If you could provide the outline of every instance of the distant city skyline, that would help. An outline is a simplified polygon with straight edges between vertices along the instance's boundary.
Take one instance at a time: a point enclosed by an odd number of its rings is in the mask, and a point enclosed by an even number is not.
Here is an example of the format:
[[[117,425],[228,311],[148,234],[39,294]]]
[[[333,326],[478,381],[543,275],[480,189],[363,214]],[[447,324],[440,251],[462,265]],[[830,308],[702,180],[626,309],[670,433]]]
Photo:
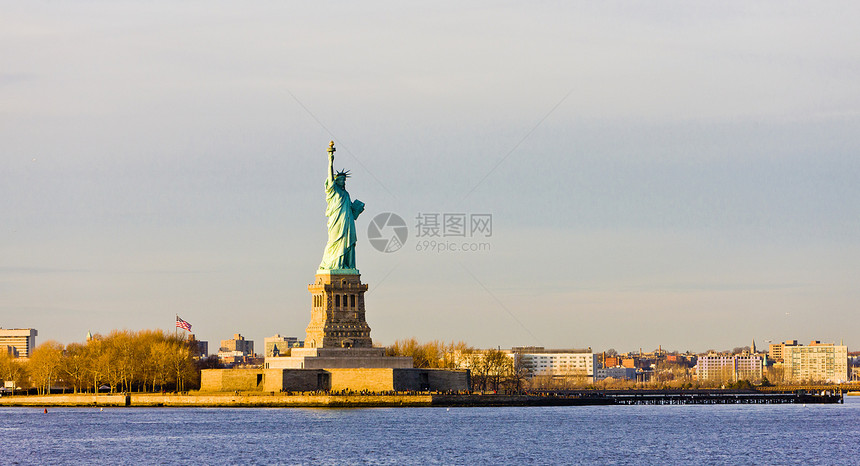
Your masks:
[[[833,2],[793,5],[771,2],[700,5],[664,2],[642,4],[543,3],[525,6],[480,2],[454,6],[378,2],[287,5],[261,3],[83,2],[68,4],[3,2],[0,32],[4,62],[0,83],[0,327],[39,329],[38,341],[76,342],[113,329],[173,329],[176,313],[191,324],[199,339],[217,342],[238,332],[257,342],[276,334],[304,338],[312,301],[308,291],[326,241],[323,188],[330,139],[338,145],[337,169],[350,169],[349,192],[367,204],[358,222],[357,264],[367,285],[367,318],[375,344],[389,345],[398,339],[464,341],[476,347],[614,348],[621,352],[659,347],[696,352],[790,339],[840,342],[857,349],[860,245],[860,38],[855,22],[860,6]],[[492,236],[467,240],[488,244],[478,251],[420,251],[418,219],[429,213],[492,215]],[[400,250],[380,253],[368,240],[368,227],[377,214],[392,212],[406,220],[409,235]]]

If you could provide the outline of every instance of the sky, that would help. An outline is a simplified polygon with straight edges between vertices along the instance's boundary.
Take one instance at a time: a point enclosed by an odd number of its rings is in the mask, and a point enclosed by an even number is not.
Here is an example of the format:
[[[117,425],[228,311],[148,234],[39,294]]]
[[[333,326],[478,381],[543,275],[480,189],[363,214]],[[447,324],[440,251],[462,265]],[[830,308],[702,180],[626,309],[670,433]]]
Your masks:
[[[851,2],[518,2],[448,2],[0,1],[0,328],[37,328],[38,341],[82,342],[87,333],[160,328],[172,332],[176,314],[192,324],[196,338],[210,341],[210,352],[236,332],[259,343],[275,333],[303,338],[310,316],[312,282],[326,242],[324,185],[329,140],[337,144],[335,167],[352,170],[346,189],[367,208],[358,219],[357,265],[369,287],[365,304],[374,342],[385,346],[399,339],[462,341],[481,348],[537,345],[553,348],[704,351],[795,339],[860,345],[860,286],[860,28],[860,6]],[[381,253],[368,241],[368,226],[383,213],[395,213],[407,223],[408,238],[399,250]],[[491,215],[492,230],[431,236],[418,223],[448,217]]]

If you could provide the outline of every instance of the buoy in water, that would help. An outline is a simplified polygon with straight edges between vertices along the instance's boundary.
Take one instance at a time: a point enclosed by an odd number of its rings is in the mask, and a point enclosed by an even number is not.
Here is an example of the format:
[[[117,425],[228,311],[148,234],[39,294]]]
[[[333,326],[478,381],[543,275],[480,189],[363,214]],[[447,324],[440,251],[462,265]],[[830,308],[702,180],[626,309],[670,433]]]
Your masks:
[[[47,413],[48,412],[46,408],[44,409],[44,413]]]

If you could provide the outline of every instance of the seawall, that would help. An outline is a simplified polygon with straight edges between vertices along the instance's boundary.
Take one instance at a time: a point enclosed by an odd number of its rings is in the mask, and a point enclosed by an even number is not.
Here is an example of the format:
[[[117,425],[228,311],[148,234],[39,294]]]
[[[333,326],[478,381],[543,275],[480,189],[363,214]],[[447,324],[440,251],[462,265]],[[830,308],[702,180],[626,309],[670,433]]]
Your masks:
[[[197,392],[188,394],[58,395],[32,396],[0,396],[0,406],[29,406],[33,407],[70,406],[90,407],[96,406],[147,407],[328,407],[332,408],[387,407],[431,407],[575,406],[647,404],[763,404],[786,403],[843,403],[843,394],[838,392],[818,393],[764,393],[752,391],[676,391],[641,390],[637,391],[563,393],[534,395],[470,394],[436,394],[422,393],[377,395],[350,394],[346,395],[328,394],[296,394],[249,392]]]
[[[431,395],[288,395],[272,394],[268,395],[260,394],[218,394],[167,395],[151,394],[131,395],[131,406],[144,407],[303,407],[374,407],[427,406],[431,405],[432,399]]]
[[[416,407],[432,405],[432,396],[428,394],[408,395],[296,395],[231,393],[193,394],[186,395],[168,394],[131,394],[123,395],[59,395],[31,396],[0,396],[0,407],[20,406],[39,407],[89,407],[93,406],[152,407],[392,407],[411,406]]]
[[[159,407],[329,407],[333,408],[376,407],[485,406],[550,406],[612,404],[611,400],[582,398],[512,395],[478,395],[403,394],[397,395],[317,395],[313,394],[297,395],[250,393],[197,393],[184,395],[174,394],[80,395],[10,396],[0,397],[0,406],[28,406],[32,407],[75,406],[83,407],[98,406]]]
[[[105,394],[95,395],[79,394],[75,395],[69,394],[63,395],[18,396],[4,396],[0,397],[0,406],[4,407],[13,406],[25,406],[40,407],[61,406],[84,407],[88,406],[107,407],[120,407],[129,406],[129,398],[127,395],[115,394]]]

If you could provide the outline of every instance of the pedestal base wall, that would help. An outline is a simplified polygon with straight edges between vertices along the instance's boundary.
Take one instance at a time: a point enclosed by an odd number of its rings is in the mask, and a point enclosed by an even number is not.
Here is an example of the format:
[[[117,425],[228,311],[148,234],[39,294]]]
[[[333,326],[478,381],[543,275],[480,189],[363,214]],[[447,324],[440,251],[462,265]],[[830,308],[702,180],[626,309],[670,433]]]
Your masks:
[[[392,368],[404,369],[413,367],[413,359],[409,357],[393,357],[385,356],[385,348],[294,348],[289,357],[267,357],[263,366],[267,369],[317,369],[338,368],[342,369],[353,368]]]
[[[350,391],[364,391],[376,393],[394,391],[465,391],[470,389],[470,374],[468,370],[393,368],[328,368],[324,369],[210,369],[201,371],[201,391],[218,392],[253,391],[262,392]]]

